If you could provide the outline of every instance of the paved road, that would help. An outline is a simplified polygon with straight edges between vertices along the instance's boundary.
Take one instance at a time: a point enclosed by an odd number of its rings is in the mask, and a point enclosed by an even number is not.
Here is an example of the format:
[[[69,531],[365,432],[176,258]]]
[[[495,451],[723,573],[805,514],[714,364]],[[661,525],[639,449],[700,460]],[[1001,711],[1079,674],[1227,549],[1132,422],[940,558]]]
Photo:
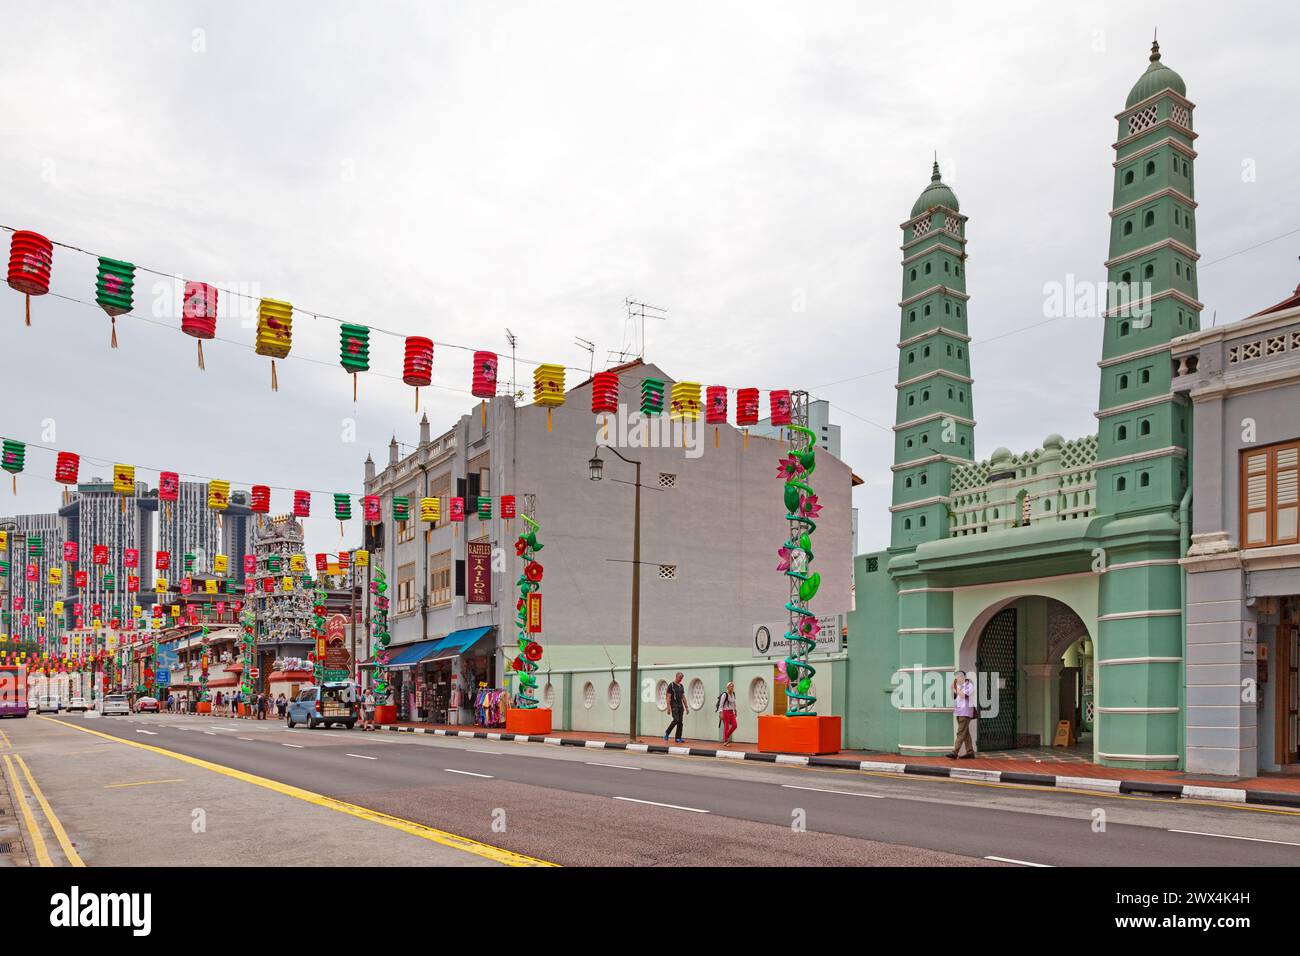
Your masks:
[[[1294,865],[1300,862],[1300,814],[1273,810],[1248,810],[1152,798],[1081,793],[693,758],[376,732],[288,729],[282,723],[165,715],[91,720],[68,715],[58,721],[212,761],[521,853],[564,864],[670,865],[684,863],[759,865],[785,863],[896,865],[1019,863],[1037,865]]]

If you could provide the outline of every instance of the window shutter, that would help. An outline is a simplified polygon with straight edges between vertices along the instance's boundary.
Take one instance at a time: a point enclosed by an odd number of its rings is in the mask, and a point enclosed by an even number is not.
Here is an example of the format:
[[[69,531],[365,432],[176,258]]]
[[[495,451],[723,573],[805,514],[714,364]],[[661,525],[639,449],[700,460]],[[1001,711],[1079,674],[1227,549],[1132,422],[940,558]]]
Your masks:
[[[1292,444],[1274,449],[1273,514],[1273,544],[1297,543],[1297,521],[1299,501],[1297,493],[1300,480],[1300,444]]]
[[[465,562],[462,558],[455,561],[455,596],[462,597],[465,595]]]
[[[1242,538],[1246,547],[1267,544],[1269,540],[1268,501],[1268,466],[1270,455],[1268,450],[1262,450],[1244,457],[1242,484],[1243,505]]]

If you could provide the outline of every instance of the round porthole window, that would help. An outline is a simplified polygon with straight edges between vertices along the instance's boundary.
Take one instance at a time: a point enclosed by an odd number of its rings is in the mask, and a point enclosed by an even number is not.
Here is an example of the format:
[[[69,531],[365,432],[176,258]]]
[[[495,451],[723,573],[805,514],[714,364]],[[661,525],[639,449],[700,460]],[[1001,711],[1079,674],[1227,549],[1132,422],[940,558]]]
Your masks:
[[[688,687],[688,703],[691,710],[699,710],[703,707],[705,700],[705,685],[701,679],[695,678],[690,683]]]
[[[752,680],[749,690],[749,701],[751,709],[756,713],[762,713],[768,709],[770,702],[770,690],[766,681],[761,677],[757,677]]]
[[[585,683],[583,690],[583,699],[584,707],[589,709],[594,705],[595,693],[594,684],[589,681]]]
[[[617,681],[611,681],[607,689],[607,701],[611,710],[617,710],[621,702],[621,688]]]
[[[543,694],[543,702],[547,708],[553,708],[555,696],[555,692],[553,684],[548,682],[545,687]]]
[[[656,687],[656,706],[661,711],[667,711],[667,690],[668,682],[665,680],[658,680]]]

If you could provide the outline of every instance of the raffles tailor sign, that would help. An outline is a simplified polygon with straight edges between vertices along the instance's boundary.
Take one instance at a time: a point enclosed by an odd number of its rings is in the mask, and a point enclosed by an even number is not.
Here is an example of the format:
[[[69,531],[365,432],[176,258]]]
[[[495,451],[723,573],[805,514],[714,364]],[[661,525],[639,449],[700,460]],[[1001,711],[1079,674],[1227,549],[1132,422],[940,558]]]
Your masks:
[[[491,591],[491,571],[492,549],[490,542],[468,542],[467,547],[467,585],[466,604],[490,604],[492,600]]]

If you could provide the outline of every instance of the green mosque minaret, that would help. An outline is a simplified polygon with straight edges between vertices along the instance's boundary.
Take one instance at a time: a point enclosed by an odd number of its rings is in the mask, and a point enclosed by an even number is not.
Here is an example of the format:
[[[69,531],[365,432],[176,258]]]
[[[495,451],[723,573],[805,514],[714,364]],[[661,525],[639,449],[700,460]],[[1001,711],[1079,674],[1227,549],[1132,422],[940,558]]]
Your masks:
[[[972,460],[974,445],[966,284],[965,219],[954,191],[944,183],[936,160],[930,181],[914,203],[907,221],[903,223],[903,269],[894,447],[891,550],[903,550],[948,536],[947,504],[952,466]]]

